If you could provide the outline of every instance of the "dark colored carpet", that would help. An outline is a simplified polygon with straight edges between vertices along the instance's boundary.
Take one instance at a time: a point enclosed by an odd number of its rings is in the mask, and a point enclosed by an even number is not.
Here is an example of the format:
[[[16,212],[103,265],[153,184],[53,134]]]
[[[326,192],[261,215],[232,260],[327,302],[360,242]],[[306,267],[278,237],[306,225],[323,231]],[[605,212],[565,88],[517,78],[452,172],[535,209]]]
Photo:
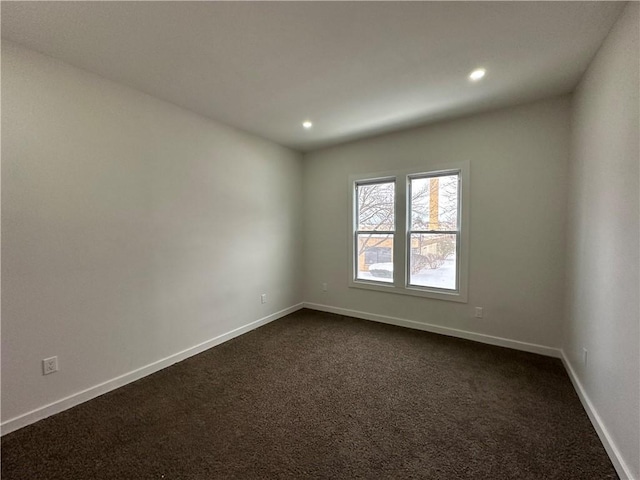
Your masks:
[[[559,360],[341,316],[302,310],[120,389],[8,435],[2,439],[2,479],[226,479],[317,478],[346,479],[606,479],[618,478]]]

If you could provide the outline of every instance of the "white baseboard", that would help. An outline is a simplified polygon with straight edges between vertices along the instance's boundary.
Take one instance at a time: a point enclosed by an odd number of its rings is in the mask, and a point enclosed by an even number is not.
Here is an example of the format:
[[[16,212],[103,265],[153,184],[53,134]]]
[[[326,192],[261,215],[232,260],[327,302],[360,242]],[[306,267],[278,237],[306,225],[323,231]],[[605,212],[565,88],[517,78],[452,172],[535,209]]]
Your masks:
[[[303,308],[304,304],[300,303],[269,315],[194,346],[122,375],[28,412],[3,422],[0,426],[1,435],[5,435],[28,425],[75,406],[165,368],[250,331],[280,318]]]
[[[555,348],[450,328],[394,317],[375,314],[325,305],[305,302],[287,308],[179,352],[140,368],[71,395],[8,420],[0,424],[1,435],[7,434],[45,418],[73,407],[108,392],[137,380],[204,351],[303,308],[332,313],[409,328],[441,334],[553,357],[561,358],[576,391],[594,427],[618,474],[622,480],[639,480],[634,477],[585,391],[564,351]]]
[[[579,398],[597,433],[621,480],[638,480],[632,473],[612,439],[602,420],[583,387],[571,363],[563,350],[561,350],[561,358]]]
[[[304,302],[304,307],[309,309],[327,312],[404,327],[460,338],[476,341],[482,343],[509,348],[543,355],[557,358],[561,358],[561,351],[556,348],[493,336],[425,323],[394,317],[381,315],[325,305]]]

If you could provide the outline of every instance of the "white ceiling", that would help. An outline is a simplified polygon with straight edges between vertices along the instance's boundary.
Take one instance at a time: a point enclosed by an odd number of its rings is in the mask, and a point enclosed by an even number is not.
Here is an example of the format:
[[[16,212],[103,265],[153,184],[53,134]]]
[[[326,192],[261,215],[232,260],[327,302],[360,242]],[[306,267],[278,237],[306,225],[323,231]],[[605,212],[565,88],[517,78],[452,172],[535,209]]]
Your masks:
[[[190,2],[2,2],[2,36],[16,42],[222,122],[304,151],[378,133],[572,91],[624,5],[615,2]],[[487,68],[487,77],[478,83],[469,82],[466,75],[478,65]],[[304,130],[300,123],[308,118],[314,122],[312,130]]]

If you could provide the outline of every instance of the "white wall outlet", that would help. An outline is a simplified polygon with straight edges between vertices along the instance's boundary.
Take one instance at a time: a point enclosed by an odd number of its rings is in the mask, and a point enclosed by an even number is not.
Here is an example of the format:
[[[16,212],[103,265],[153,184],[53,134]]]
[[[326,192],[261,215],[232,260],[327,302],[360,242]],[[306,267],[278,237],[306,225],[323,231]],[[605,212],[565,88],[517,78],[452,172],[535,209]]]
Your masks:
[[[483,307],[475,307],[475,318],[482,319],[483,317]]]
[[[328,288],[328,284],[326,283],[322,283],[322,290],[323,292],[327,292]]]
[[[587,365],[587,360],[588,352],[586,348],[583,348],[583,363],[586,368]]]
[[[55,372],[58,371],[58,362],[57,355],[53,357],[47,358],[42,360],[43,370],[43,375],[47,375]]]
[[[266,293],[262,293],[260,299],[262,304],[266,304],[267,302],[267,295]]]

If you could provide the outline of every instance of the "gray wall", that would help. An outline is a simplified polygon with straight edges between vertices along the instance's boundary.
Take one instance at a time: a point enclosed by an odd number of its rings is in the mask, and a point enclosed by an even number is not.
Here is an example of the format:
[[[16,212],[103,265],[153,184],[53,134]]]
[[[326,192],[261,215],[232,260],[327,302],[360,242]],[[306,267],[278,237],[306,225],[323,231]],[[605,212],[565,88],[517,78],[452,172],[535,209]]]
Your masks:
[[[3,41],[2,50],[2,271],[3,288],[2,349],[2,417],[4,421],[136,369],[302,301],[300,285],[300,241],[301,165],[298,153],[216,123],[172,105]],[[40,360],[55,355],[59,356],[60,372],[43,377]],[[260,293],[268,293],[268,304],[260,305]]]
[[[304,155],[305,301],[313,303],[399,318],[550,347],[560,347],[563,298],[566,207],[566,171],[569,154],[569,126],[570,102],[568,96],[368,139]],[[471,163],[469,303],[465,304],[349,288],[349,249],[351,244],[348,221],[348,175],[417,167],[427,169],[466,160]],[[473,319],[473,306],[484,306],[484,320]],[[328,282],[328,291],[324,294],[320,286]]]
[[[639,285],[640,248],[639,241],[639,158],[640,127],[639,118],[639,3],[629,3],[586,73],[574,96],[572,126],[572,153],[570,165],[570,184],[568,244],[567,322],[565,328],[564,351],[584,390],[626,463],[632,478],[640,478],[639,439],[640,422]],[[586,366],[583,360],[583,347],[588,350]]]

